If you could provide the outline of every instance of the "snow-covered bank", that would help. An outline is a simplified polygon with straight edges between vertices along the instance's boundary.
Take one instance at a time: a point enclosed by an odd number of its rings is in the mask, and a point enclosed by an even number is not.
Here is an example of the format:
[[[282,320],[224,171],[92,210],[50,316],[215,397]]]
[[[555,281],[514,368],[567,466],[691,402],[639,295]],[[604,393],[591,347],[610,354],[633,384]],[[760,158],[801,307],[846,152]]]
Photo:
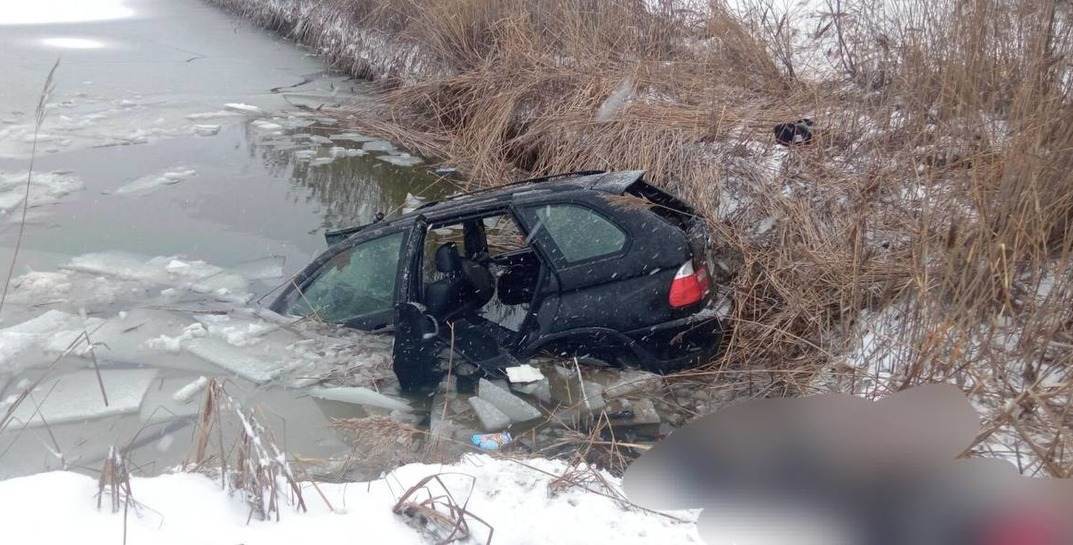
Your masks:
[[[128,515],[126,523],[126,543],[181,544],[273,544],[316,543],[320,545],[361,542],[422,545],[430,542],[426,533],[409,525],[404,517],[393,514],[391,509],[401,494],[429,474],[453,473],[443,479],[459,503],[469,496],[468,510],[494,527],[493,544],[592,544],[613,541],[619,544],[666,543],[700,543],[695,525],[623,506],[606,497],[575,488],[551,495],[546,487],[553,477],[565,471],[565,464],[544,460],[524,461],[541,472],[515,462],[471,455],[455,466],[413,464],[399,468],[385,478],[367,483],[317,484],[331,505],[330,509],[308,482],[303,484],[308,513],[283,510],[280,522],[249,520],[248,505],[220,490],[219,482],[201,474],[179,473],[150,478],[133,478],[130,487],[140,508]],[[4,535],[43,544],[112,545],[123,541],[124,514],[96,509],[97,480],[69,472],[51,472],[0,482],[0,512],[4,513]],[[485,543],[486,531],[474,522],[474,542]],[[677,515],[692,520],[688,514]]]

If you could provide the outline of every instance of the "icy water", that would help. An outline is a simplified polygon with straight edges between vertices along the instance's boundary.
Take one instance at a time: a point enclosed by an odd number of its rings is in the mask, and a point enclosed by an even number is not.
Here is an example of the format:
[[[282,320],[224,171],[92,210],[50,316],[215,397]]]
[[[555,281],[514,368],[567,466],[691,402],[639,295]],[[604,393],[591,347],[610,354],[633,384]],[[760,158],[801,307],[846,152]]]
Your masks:
[[[4,277],[18,237],[28,167],[36,140],[35,165],[25,229],[8,300],[0,313],[0,418],[17,404],[7,428],[0,435],[0,477],[58,468],[96,468],[110,446],[131,446],[131,460],[148,473],[179,462],[189,453],[197,401],[176,401],[175,393],[201,376],[226,377],[228,391],[242,407],[261,407],[263,421],[292,453],[311,458],[335,456],[348,450],[341,437],[328,429],[329,418],[369,414],[369,407],[310,398],[302,382],[350,366],[361,383],[376,387],[391,340],[311,330],[259,315],[250,303],[323,250],[325,228],[368,222],[376,212],[398,210],[409,193],[435,197],[447,191],[419,160],[389,145],[339,127],[317,109],[368,101],[366,85],[333,72],[316,55],[196,0],[34,0],[0,8],[0,238],[0,261]],[[35,109],[49,70],[59,58],[43,124],[34,137]]]

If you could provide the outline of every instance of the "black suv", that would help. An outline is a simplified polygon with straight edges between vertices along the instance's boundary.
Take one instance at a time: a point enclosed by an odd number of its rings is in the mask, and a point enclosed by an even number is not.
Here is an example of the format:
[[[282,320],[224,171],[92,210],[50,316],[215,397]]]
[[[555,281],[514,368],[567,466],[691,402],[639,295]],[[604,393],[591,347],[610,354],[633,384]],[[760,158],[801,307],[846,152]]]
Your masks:
[[[394,369],[405,389],[426,386],[437,378],[439,352],[449,346],[464,360],[491,374],[539,351],[591,356],[611,363],[635,363],[648,370],[664,372],[689,366],[714,354],[723,332],[712,303],[709,276],[709,238],[705,223],[687,204],[643,181],[643,171],[620,172],[578,172],[522,181],[426,204],[400,216],[326,234],[330,248],[294,278],[271,307],[275,312],[313,317],[368,331],[394,331]]]

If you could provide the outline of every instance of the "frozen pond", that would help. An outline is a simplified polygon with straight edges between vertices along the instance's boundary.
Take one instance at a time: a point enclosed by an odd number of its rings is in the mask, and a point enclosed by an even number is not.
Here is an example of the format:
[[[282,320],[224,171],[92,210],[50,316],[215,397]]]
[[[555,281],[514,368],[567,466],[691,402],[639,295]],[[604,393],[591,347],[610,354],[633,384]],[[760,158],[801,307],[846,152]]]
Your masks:
[[[148,472],[181,462],[189,452],[200,377],[225,377],[229,393],[245,405],[263,407],[265,422],[293,454],[327,458],[348,448],[327,426],[331,417],[386,413],[390,409],[314,399],[303,386],[327,373],[350,370],[349,380],[375,388],[389,363],[390,338],[323,330],[259,314],[252,303],[324,248],[324,228],[352,225],[401,207],[409,193],[435,197],[446,191],[420,160],[389,144],[339,127],[316,109],[367,101],[365,84],[333,72],[314,54],[195,0],[41,0],[0,11],[0,172],[0,260],[5,274],[17,240],[34,137],[35,110],[48,70],[60,59],[40,129],[25,228],[11,288],[0,314],[0,418],[18,403],[0,437],[0,477],[63,467],[97,467],[110,445],[132,445],[132,460]]]

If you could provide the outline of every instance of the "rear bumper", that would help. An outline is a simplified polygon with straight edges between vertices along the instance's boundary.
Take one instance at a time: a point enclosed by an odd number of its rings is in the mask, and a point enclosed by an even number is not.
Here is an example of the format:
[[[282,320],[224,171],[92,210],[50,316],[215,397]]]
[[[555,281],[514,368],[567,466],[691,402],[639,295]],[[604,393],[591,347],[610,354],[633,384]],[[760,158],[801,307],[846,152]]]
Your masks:
[[[694,366],[705,362],[713,357],[719,350],[723,335],[723,325],[714,308],[709,306],[690,316],[627,332],[626,336],[632,340],[631,348],[642,367],[649,370],[667,372]]]

